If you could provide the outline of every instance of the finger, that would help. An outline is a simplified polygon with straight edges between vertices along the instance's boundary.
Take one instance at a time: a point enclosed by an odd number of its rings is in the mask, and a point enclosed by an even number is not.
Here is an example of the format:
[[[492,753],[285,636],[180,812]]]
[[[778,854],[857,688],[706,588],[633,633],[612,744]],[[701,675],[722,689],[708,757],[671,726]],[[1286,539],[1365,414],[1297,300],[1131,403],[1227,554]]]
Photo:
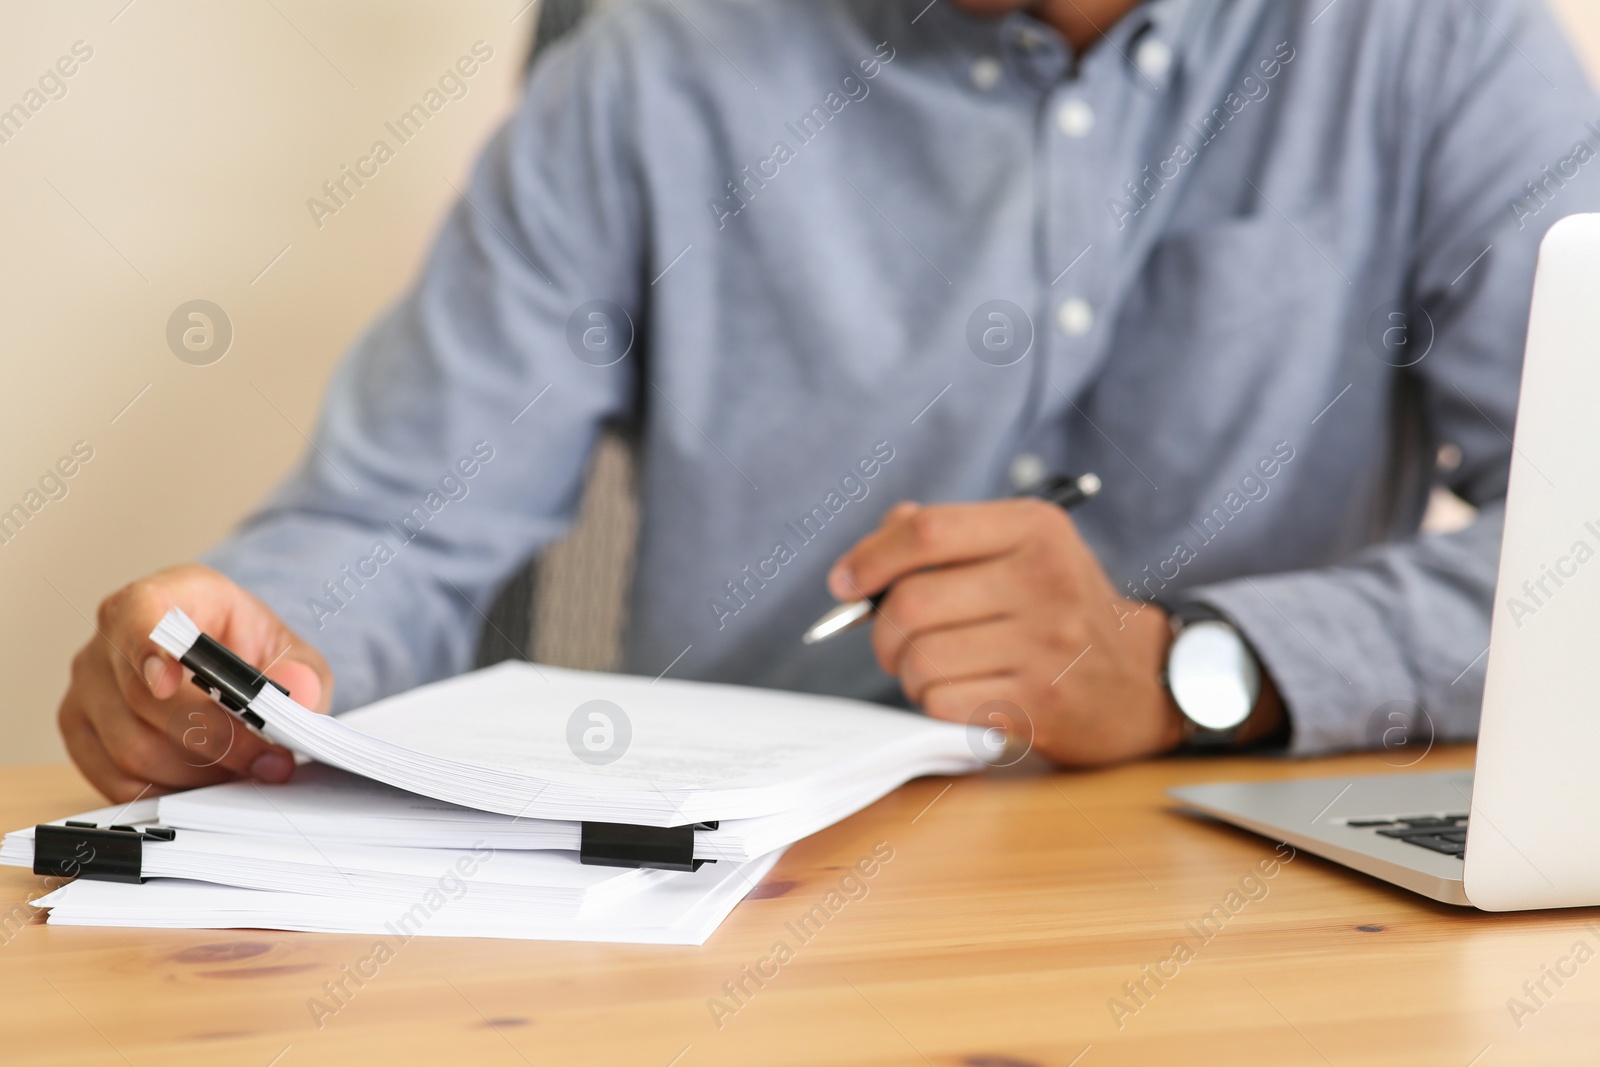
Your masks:
[[[264,782],[281,783],[289,780],[295,769],[293,753],[287,748],[270,742],[244,725],[241,720],[213,704],[213,710],[201,723],[184,730],[185,748],[194,751],[205,746],[207,758],[216,758],[220,766]],[[246,647],[279,647],[279,651],[270,658],[254,655],[247,661],[265,665],[264,678],[281,685],[296,702],[315,712],[326,714],[330,709],[332,686],[331,672],[321,654],[279,624],[263,646]],[[216,746],[218,741],[225,743],[220,757]],[[225,724],[226,729],[217,729],[218,722]]]
[[[882,602],[872,632],[872,642],[879,665],[886,673],[895,674],[905,651],[906,641],[916,641],[919,634],[953,626],[983,622],[1010,614],[1018,593],[1012,587],[1016,582],[1006,565],[998,561],[987,561],[910,574],[894,584]]]
[[[90,648],[75,661],[72,690],[113,762],[126,773],[168,786],[191,786],[223,780],[234,775],[248,775],[271,783],[287,780],[293,772],[293,757],[286,748],[270,744],[188,682],[163,701],[150,694],[143,694],[144,714],[138,714],[128,705],[114,677],[114,660],[101,645]]]
[[[325,687],[315,667],[309,663],[293,657],[292,653],[285,656],[265,672],[266,677],[287,689],[292,699],[311,710],[326,712]]]
[[[932,687],[927,692],[923,708],[930,717],[964,724],[986,726],[999,725],[1032,735],[1031,719],[1020,703],[1021,687],[1011,675],[985,678],[975,678]]]
[[[851,555],[863,542],[860,542],[838,558],[830,569],[827,581],[830,591],[837,599],[847,602],[862,599],[864,595],[856,591],[853,579],[847,576],[849,572],[847,562]],[[882,532],[904,520],[920,508],[919,504],[909,501],[901,501],[892,506],[882,519],[876,532]]]
[[[111,759],[103,744],[99,740],[81,707],[69,693],[58,713],[58,725],[68,754],[90,784],[110,800],[119,803],[129,802],[151,789],[149,783],[126,774]]]
[[[194,701],[164,701],[164,727],[185,763],[219,767],[265,782],[280,783],[291,779],[295,766],[293,754],[288,748],[270,742],[204,695],[197,710]],[[327,713],[331,688],[324,660],[308,646],[289,643],[263,673],[268,680],[278,683],[296,700],[312,710]],[[203,693],[199,687],[185,683],[182,692]]]
[[[131,584],[110,595],[100,606],[96,628],[117,689],[130,709],[158,727],[170,709],[163,703],[180,694],[185,676],[182,668],[151,640],[149,634],[170,608],[181,605],[201,629],[228,643],[222,635],[232,609],[228,603],[235,588],[222,577],[201,567],[173,569]]]
[[[327,714],[331,702],[332,682],[331,670],[319,652],[282,624],[263,604],[259,610],[270,625],[257,627],[255,618],[230,620],[234,630],[224,630],[223,644],[238,641],[237,654],[262,671],[266,678],[280,684],[297,703],[310,710]],[[237,633],[244,621],[252,626],[251,632]]]
[[[1064,512],[1040,501],[1021,499],[974,504],[923,506],[862,539],[835,566],[829,576],[829,590],[841,598],[872,596],[909,573],[933,567],[974,561],[1008,553],[1035,531],[1045,509],[1056,511],[1053,521],[1067,522]]]
[[[186,672],[148,637],[165,612],[181,603],[202,631],[211,635],[248,663],[267,670],[267,677],[282,683],[303,706],[326,712],[331,692],[331,673],[321,655],[287,629],[270,609],[219,574],[199,566],[177,568],[125,587],[101,604],[99,633],[108,646],[116,683],[130,709],[160,730],[173,712],[169,700],[184,693]]]
[[[268,741],[235,715],[211,701],[209,697],[201,696],[199,700],[178,702],[159,732],[181,764],[224,772],[221,777],[244,776],[271,783],[285,782],[292,776],[295,764],[292,752],[285,747]]]
[[[233,773],[198,753],[191,757],[193,763],[186,762],[182,749],[165,734],[111,701],[90,698],[81,704],[100,744],[112,762],[124,775],[166,788],[187,788],[219,782],[233,777]]]
[[[922,707],[931,689],[976,679],[1013,675],[1017,672],[1016,655],[1025,646],[1015,621],[1005,619],[924,633],[908,644],[895,672],[909,701]]]
[[[912,501],[900,501],[891,507],[880,524],[880,529],[903,520],[918,510],[921,505]]]
[[[158,706],[163,713],[155,724],[130,712],[111,678],[110,664],[103,655],[88,656],[75,668],[72,692],[112,761],[127,774],[165,786],[187,787],[225,780],[235,774],[248,774],[270,781],[284,781],[292,771],[292,758],[286,750],[268,743],[195,687],[189,686]],[[278,754],[262,763],[263,755]]]

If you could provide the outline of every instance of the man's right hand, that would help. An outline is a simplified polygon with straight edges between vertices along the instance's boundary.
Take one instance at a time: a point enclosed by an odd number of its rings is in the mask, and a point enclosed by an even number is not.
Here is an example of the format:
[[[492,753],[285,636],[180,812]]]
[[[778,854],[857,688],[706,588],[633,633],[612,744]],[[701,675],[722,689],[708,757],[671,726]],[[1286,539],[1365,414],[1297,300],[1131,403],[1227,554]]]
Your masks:
[[[189,681],[187,671],[152,642],[148,636],[168,609],[180,606],[199,627],[283,686],[302,705],[325,714],[330,705],[333,679],[325,660],[259,600],[216,571],[192,563],[162,571],[122,588],[99,605],[97,633],[73,658],[70,683],[59,710],[59,724],[68,752],[89,781],[115,803],[244,776],[268,782],[283,782],[293,774],[293,758],[288,750],[266,741],[212,701]]]

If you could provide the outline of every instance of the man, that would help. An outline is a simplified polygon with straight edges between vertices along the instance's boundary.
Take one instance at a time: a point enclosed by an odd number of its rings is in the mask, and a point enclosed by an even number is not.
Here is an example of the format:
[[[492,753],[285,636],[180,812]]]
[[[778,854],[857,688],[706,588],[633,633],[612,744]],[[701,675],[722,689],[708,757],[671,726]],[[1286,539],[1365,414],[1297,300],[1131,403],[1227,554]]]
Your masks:
[[[518,562],[563,531],[600,426],[620,421],[639,437],[642,522],[625,669],[909,702],[958,722],[997,706],[1020,709],[1041,752],[1063,764],[1098,764],[1167,752],[1190,740],[1281,743],[1298,755],[1371,743],[1398,708],[1445,739],[1474,734],[1530,282],[1540,236],[1557,217],[1600,205],[1589,174],[1596,102],[1550,17],[1538,4],[1492,0],[628,0],[605,7],[536,63],[521,110],[490,145],[414,290],[359,342],[331,384],[312,453],[274,498],[207,561],[137,581],[101,606],[99,636],[78,655],[60,721],[71,755],[112,798],[246,774],[274,782],[291,773],[287,752],[242,735],[217,767],[194,768],[172,720],[194,691],[145,635],[174,604],[320,711],[353,706],[468,667],[483,608]],[[1175,622],[1216,621],[1248,704],[1216,735],[1164,685]],[[802,647],[799,632],[832,602],[891,589],[871,633]],[[1105,491],[1070,517],[1036,500],[1007,499],[1045,472],[1098,471]],[[1419,537],[1419,517],[1436,479],[1480,510],[1463,531]]]

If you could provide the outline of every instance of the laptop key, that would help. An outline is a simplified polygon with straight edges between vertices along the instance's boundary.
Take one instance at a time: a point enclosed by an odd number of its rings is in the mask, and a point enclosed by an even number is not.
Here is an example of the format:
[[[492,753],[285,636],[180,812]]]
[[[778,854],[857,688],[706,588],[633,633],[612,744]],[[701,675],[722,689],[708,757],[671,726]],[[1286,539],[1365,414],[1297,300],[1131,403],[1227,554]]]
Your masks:
[[[1460,857],[1464,856],[1465,847],[1464,834],[1459,832],[1395,831],[1379,831],[1380,835],[1407,842],[1440,853]]]
[[[1451,830],[1451,827],[1418,827],[1401,826],[1387,829],[1377,829],[1377,833],[1382,836],[1405,840],[1415,837],[1427,837]]]
[[[1427,836],[1407,838],[1407,842],[1441,853],[1459,856],[1463,854],[1465,849],[1464,843],[1453,842],[1444,839],[1442,835]]]
[[[1442,816],[1425,816],[1399,817],[1387,820],[1381,819],[1349,820],[1346,825],[1373,828],[1378,835],[1414,844],[1441,854],[1464,858],[1467,822],[1467,814],[1450,814]]]

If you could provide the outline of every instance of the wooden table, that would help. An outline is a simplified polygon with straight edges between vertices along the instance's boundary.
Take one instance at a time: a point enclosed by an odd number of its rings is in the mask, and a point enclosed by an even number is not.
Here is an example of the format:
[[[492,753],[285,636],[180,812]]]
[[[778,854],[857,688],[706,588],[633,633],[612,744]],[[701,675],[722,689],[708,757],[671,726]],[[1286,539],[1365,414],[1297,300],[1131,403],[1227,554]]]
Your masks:
[[[1386,771],[1381,758],[1361,755],[1300,764],[1261,759],[1176,760],[1091,774],[1026,773],[913,783],[844,823],[797,845],[702,949],[414,938],[318,1026],[313,1003],[373,947],[374,937],[235,931],[94,930],[32,924],[0,935],[0,1061],[9,1064],[249,1065],[404,1064],[871,1065],[1339,1064],[1470,1065],[1600,1062],[1600,960],[1560,965],[1576,972],[1537,1004],[1523,990],[1582,943],[1600,951],[1600,911],[1491,915],[1439,905],[1302,854],[1263,876],[1271,842],[1176,812],[1162,790],[1189,781]],[[0,769],[0,824],[9,829],[96,806],[96,799],[68,767]],[[21,870],[0,868],[0,919],[39,890],[41,880]],[[827,896],[874,847],[893,856],[849,895]],[[1188,926],[1238,891],[1236,912],[1205,942]],[[1426,770],[1470,765],[1470,749],[1431,752]],[[1507,1001],[1515,996],[1535,1010],[1514,1021]],[[835,911],[800,927],[811,909],[832,902]],[[780,964],[772,954],[782,940],[793,954]],[[749,992],[732,999],[724,983],[742,983]],[[1174,962],[1179,941],[1192,955]],[[1138,1000],[1123,983],[1142,983]]]

